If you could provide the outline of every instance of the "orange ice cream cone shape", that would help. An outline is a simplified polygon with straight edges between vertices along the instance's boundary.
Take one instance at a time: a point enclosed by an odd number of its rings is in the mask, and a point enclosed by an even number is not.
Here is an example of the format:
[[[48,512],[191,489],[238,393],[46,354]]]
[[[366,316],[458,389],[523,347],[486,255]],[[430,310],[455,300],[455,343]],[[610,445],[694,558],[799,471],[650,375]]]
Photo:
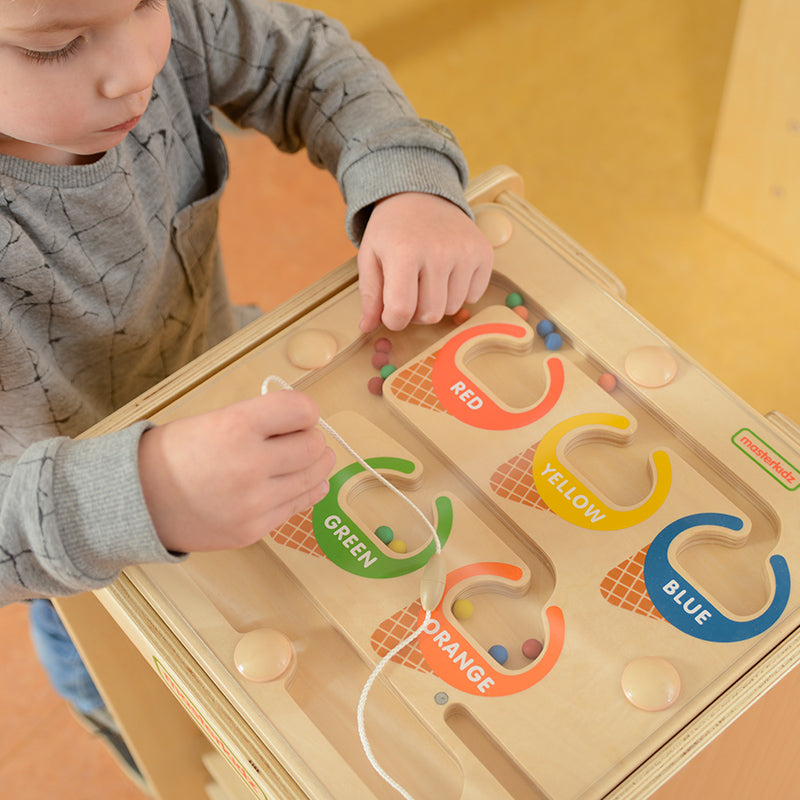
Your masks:
[[[422,359],[404,367],[394,373],[390,384],[386,386],[385,391],[390,391],[396,399],[423,408],[446,413],[445,409],[439,401],[433,387],[432,375],[433,365],[436,359],[436,353],[432,353]]]
[[[275,543],[312,556],[322,558],[326,557],[324,553],[318,544],[314,532],[312,518],[314,508],[310,508],[305,511],[294,515],[284,523],[270,532],[269,536]]]
[[[397,612],[381,623],[371,636],[370,643],[376,654],[382,658],[417,629],[421,606],[419,600],[414,602]],[[392,662],[423,672],[432,672],[424,658],[417,639],[392,658]]]
[[[549,510],[536,488],[533,477],[532,467],[533,457],[538,445],[534,444],[499,466],[490,478],[490,486],[493,492],[499,497],[541,510]]]
[[[646,588],[644,576],[644,565],[649,545],[647,545],[631,557],[622,562],[608,572],[601,582],[600,589],[603,596],[608,602],[621,608],[654,619],[664,619],[652,602]]]

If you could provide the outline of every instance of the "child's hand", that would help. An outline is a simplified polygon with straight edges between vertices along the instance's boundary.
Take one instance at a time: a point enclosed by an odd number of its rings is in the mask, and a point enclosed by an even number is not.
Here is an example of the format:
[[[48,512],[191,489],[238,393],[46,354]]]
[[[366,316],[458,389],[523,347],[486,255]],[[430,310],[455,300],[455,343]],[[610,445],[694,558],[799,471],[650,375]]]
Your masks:
[[[381,322],[391,330],[401,330],[411,322],[430,324],[440,321],[444,315],[453,315],[465,303],[476,302],[487,288],[493,262],[493,251],[491,245],[476,225],[458,206],[439,196],[419,193],[403,193],[388,197],[376,204],[368,221],[358,254],[359,283],[362,300],[361,330],[371,332]]]
[[[328,490],[327,479],[334,464],[334,454],[326,445],[322,432],[314,427],[320,419],[317,407],[307,395],[291,391],[277,391],[208,413],[172,422],[145,432],[139,446],[139,468],[144,497],[159,537],[167,550],[185,552],[237,548],[252,544],[294,514],[321,500]]]

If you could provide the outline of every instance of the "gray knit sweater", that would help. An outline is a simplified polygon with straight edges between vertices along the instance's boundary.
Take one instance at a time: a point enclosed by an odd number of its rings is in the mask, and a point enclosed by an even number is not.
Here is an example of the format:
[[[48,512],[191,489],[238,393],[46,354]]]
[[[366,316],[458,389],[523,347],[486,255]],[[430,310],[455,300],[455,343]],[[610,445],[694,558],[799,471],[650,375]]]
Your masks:
[[[145,423],[92,440],[72,441],[73,437],[233,332],[235,326],[219,258],[216,234],[218,202],[228,173],[224,146],[210,123],[210,107],[217,107],[238,125],[260,130],[287,152],[306,147],[311,160],[335,174],[347,203],[347,232],[357,244],[374,201],[402,190],[438,193],[467,209],[462,191],[467,179],[463,156],[445,129],[419,120],[387,72],[337,24],[319,14],[288,5],[238,0],[169,0],[174,37],[167,64],[155,82],[152,99],[143,119],[121,144],[91,165],[65,167],[40,164],[0,155],[0,605],[23,598],[58,595],[104,586],[129,564],[174,560],[157,539],[143,500],[137,469],[137,448]]]

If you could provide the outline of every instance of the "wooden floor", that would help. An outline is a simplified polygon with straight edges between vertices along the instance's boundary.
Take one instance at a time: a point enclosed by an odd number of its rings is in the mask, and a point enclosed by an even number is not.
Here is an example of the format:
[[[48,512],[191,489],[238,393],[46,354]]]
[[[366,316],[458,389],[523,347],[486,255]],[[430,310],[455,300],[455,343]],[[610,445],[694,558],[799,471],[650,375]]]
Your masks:
[[[583,0],[462,0],[404,0],[389,4],[352,0],[327,0],[321,7],[344,20],[354,34],[388,64],[422,115],[436,118],[455,129],[475,174],[501,162],[517,169],[526,183],[526,197],[624,281],[629,303],[761,414],[775,408],[800,421],[800,376],[796,353],[800,265],[782,265],[703,216],[701,202],[738,8],[738,0],[613,0],[607,4]],[[222,236],[234,300],[272,307],[354,253],[342,230],[343,206],[332,179],[311,167],[303,156],[280,156],[254,135],[228,134],[233,172],[223,211]],[[47,686],[29,644],[23,605],[0,610],[0,796],[21,800],[52,798],[141,798],[98,741],[83,730]],[[660,800],[692,795],[703,775],[690,775],[682,793],[673,787],[659,793]],[[740,787],[726,797],[782,796],[772,790]],[[741,754],[756,746],[746,725],[737,734]]]

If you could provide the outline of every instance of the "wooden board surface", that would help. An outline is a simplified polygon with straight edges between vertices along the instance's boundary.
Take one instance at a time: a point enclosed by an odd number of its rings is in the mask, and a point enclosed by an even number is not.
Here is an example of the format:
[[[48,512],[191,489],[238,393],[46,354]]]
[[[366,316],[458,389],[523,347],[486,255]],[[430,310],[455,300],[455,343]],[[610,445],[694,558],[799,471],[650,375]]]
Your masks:
[[[740,402],[624,304],[615,279],[516,196],[506,190],[476,201],[476,217],[497,246],[493,287],[460,326],[452,321],[391,336],[394,371],[377,397],[366,390],[380,333],[366,338],[357,330],[358,291],[348,282],[264,336],[259,333],[238,358],[218,359],[205,380],[197,372],[155,392],[145,412],[161,423],[257,393],[272,373],[314,395],[328,421],[427,515],[443,540],[448,582],[442,604],[417,644],[388,665],[367,705],[367,724],[378,759],[417,797],[601,797],[652,770],[651,789],[680,763],[661,757],[696,717],[724,697],[729,720],[745,706],[728,692],[797,626],[798,594],[791,579],[800,564],[798,549],[783,532],[798,523],[797,440]],[[330,497],[245,552],[195,555],[180,567],[144,567],[127,575],[308,797],[393,797],[368,764],[354,726],[360,688],[390,645],[419,625],[420,572],[432,549],[431,535],[408,508],[340,450]],[[647,711],[629,702],[619,684],[628,664],[654,656],[680,676],[680,694],[663,710]],[[263,629],[278,630],[294,653],[291,668],[271,682],[255,683],[236,672],[236,648],[246,636]],[[677,374],[662,387],[644,387],[628,358],[643,346],[672,360]],[[309,338],[336,342],[331,361],[313,370],[290,361],[292,344]],[[564,346],[550,351],[533,329],[542,318],[553,322]],[[380,524],[392,526],[406,552],[389,549],[373,533]],[[511,290],[521,293],[527,321],[505,305]],[[455,600],[470,600],[474,615],[463,621],[452,611]],[[519,648],[528,639],[540,640],[542,653],[526,658]],[[489,652],[496,643],[508,647],[509,661],[499,664]],[[618,381],[612,392],[597,385],[607,372]]]

